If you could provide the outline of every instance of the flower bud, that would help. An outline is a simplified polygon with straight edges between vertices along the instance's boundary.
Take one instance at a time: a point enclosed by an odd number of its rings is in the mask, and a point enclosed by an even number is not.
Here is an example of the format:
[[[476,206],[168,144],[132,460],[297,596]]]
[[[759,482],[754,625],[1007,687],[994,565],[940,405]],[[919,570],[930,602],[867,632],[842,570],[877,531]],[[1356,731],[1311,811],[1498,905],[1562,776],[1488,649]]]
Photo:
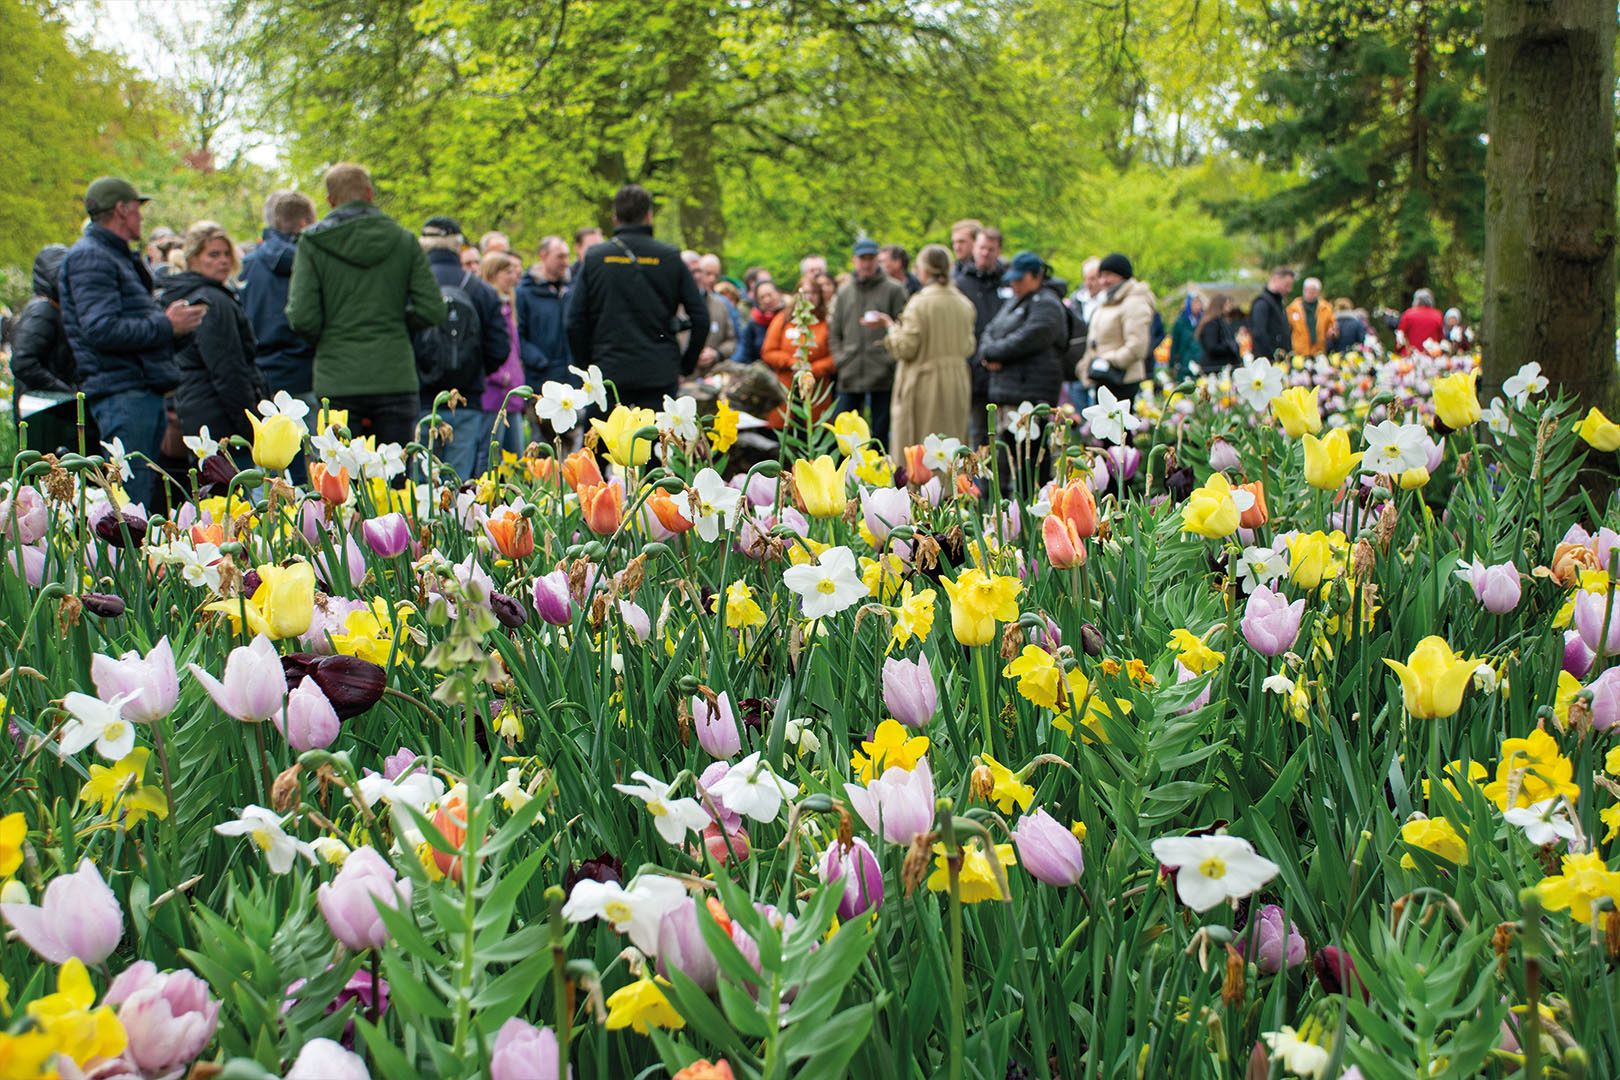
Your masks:
[[[307,677],[313,679],[340,720],[350,719],[365,712],[379,700],[385,688],[386,672],[381,666],[361,658],[347,655],[318,656],[307,653],[294,653],[281,658],[288,687],[294,689]]]
[[[527,617],[525,609],[515,598],[501,592],[491,592],[490,597],[490,607],[499,622],[508,629],[517,629],[525,624]]]
[[[126,606],[124,599],[114,594],[104,593],[86,593],[81,595],[81,600],[86,610],[102,618],[115,618],[125,614]]]
[[[1086,623],[1080,627],[1080,638],[1083,651],[1090,657],[1097,657],[1102,654],[1104,647],[1104,641],[1102,633],[1094,624]]]

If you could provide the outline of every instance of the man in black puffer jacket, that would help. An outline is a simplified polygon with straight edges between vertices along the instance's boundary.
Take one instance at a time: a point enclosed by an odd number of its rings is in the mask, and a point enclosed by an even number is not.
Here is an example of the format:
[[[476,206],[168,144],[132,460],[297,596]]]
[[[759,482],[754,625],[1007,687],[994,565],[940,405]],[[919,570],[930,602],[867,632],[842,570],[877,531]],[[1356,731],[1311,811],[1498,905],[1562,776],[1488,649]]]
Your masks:
[[[32,279],[34,294],[17,318],[13,336],[11,366],[17,388],[24,391],[72,394],[77,390],[77,375],[72,353],[63,329],[59,307],[58,272],[69,249],[64,245],[52,244],[41,250],[34,261]]]

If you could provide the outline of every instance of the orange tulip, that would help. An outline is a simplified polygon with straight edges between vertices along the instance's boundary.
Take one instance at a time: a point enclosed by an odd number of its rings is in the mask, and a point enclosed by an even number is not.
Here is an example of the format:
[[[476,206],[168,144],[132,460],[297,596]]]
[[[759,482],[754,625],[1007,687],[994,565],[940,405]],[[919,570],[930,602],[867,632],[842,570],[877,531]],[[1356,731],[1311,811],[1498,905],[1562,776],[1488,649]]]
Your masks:
[[[467,833],[467,809],[463,796],[453,795],[444,801],[434,815],[432,823],[448,842],[458,848],[464,846]],[[440,871],[453,880],[459,881],[461,874],[461,860],[459,856],[444,852],[433,846],[431,850],[433,860]]]
[[[577,492],[583,485],[603,483],[603,477],[595,457],[590,451],[582,448],[567,456],[562,463],[562,473],[565,481]]]
[[[694,527],[694,523],[685,518],[672,497],[664,490],[656,490],[648,497],[647,504],[663,527],[671,533],[682,533]]]
[[[1070,525],[1079,538],[1085,539],[1095,535],[1097,530],[1097,508],[1094,494],[1086,481],[1072,480],[1066,484],[1054,489],[1050,498],[1052,516],[1060,517]]]
[[[1263,483],[1257,481],[1237,486],[1238,489],[1250,492],[1254,498],[1254,504],[1241,513],[1240,524],[1243,528],[1254,529],[1264,525],[1269,521],[1269,516]]]
[[[515,560],[523,559],[534,552],[535,542],[532,526],[529,519],[504,507],[485,521],[484,526],[487,534],[500,554],[505,558]]]
[[[1084,542],[1071,521],[1054,512],[1042,521],[1042,534],[1050,565],[1057,570],[1084,564],[1086,557]]]
[[[189,531],[193,547],[205,543],[220,545],[224,543],[224,529],[221,523],[214,522],[206,524],[193,524]]]
[[[958,495],[975,496],[980,495],[980,490],[967,473],[959,473],[956,477],[956,488]]]
[[[583,485],[578,492],[581,509],[588,528],[600,535],[609,535],[617,530],[622,519],[623,497],[621,485],[616,482],[608,484],[599,483]]]
[[[921,445],[913,445],[904,448],[903,455],[908,484],[918,486],[925,484],[932,476],[932,472],[924,463],[925,447]]]
[[[534,479],[544,482],[550,481],[557,471],[558,461],[553,457],[548,456],[544,457],[527,457],[522,460],[526,469]]]
[[[346,502],[349,496],[350,478],[346,467],[339,466],[334,472],[322,462],[311,462],[308,467],[309,480],[313,489],[327,502],[333,505],[340,505]]]

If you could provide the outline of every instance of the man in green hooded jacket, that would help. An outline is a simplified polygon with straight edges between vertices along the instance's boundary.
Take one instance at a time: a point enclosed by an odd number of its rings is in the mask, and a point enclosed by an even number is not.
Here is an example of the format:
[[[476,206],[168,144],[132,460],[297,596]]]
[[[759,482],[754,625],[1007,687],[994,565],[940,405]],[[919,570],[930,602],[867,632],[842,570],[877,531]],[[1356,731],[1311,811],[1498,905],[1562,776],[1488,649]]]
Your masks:
[[[419,413],[417,371],[411,336],[414,331],[444,322],[447,311],[437,282],[417,238],[373,205],[374,192],[368,171],[356,164],[335,164],[324,177],[331,213],[299,235],[285,315],[292,330],[314,342],[313,391],[317,397],[329,398],[332,409],[348,411],[348,425],[354,436],[375,436],[378,443],[412,441]]]

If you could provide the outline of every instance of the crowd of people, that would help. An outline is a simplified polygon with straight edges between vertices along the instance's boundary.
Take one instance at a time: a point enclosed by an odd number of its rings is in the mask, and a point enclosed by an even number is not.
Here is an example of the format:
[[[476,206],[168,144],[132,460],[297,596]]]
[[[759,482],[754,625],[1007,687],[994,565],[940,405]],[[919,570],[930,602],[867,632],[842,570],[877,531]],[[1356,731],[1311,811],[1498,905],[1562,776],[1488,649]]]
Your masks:
[[[1001,232],[972,219],[955,222],[946,245],[929,244],[916,253],[862,236],[853,243],[848,268],[833,271],[824,255],[803,257],[791,286],[757,265],[730,279],[719,256],[681,250],[654,238],[652,198],[636,184],[616,193],[610,234],[594,226],[542,238],[527,266],[501,232],[486,232],[474,243],[451,215],[430,216],[414,234],[376,207],[371,176],[361,165],[339,164],[325,173],[325,215],[306,194],[283,190],[268,197],[261,238],[245,246],[214,221],[197,221],[181,233],[155,228],[140,251],[147,198],[121,178],[98,178],[85,193],[85,231],[73,246],[50,245],[34,261],[34,298],[15,321],[10,362],[18,390],[83,394],[100,437],[158,465],[179,463],[187,440],[251,437],[254,406],[268,398],[345,411],[352,433],[386,443],[425,440],[428,417],[442,463],[464,478],[483,471],[491,446],[517,452],[529,437],[549,438],[558,412],[574,410],[583,372],[594,366],[625,404],[661,409],[690,379],[729,365],[764,365],[786,386],[810,387],[816,416],[858,411],[893,454],[933,433],[979,446],[1005,431],[1023,403],[1084,405],[1104,393],[1126,400],[1157,370],[1176,380],[1241,364],[1245,357],[1378,350],[1374,318],[1386,324],[1400,348],[1466,347],[1472,338],[1456,308],[1442,314],[1424,288],[1404,313],[1358,311],[1348,299],[1326,300],[1320,280],[1308,276],[1294,297],[1295,270],[1278,266],[1245,313],[1229,294],[1188,287],[1178,314],[1165,326],[1154,291],[1121,252],[1086,260],[1074,290],[1034,251],[1003,257]],[[138,502],[153,498],[157,472],[140,469],[129,487]],[[780,430],[788,413],[780,406],[762,420]]]

